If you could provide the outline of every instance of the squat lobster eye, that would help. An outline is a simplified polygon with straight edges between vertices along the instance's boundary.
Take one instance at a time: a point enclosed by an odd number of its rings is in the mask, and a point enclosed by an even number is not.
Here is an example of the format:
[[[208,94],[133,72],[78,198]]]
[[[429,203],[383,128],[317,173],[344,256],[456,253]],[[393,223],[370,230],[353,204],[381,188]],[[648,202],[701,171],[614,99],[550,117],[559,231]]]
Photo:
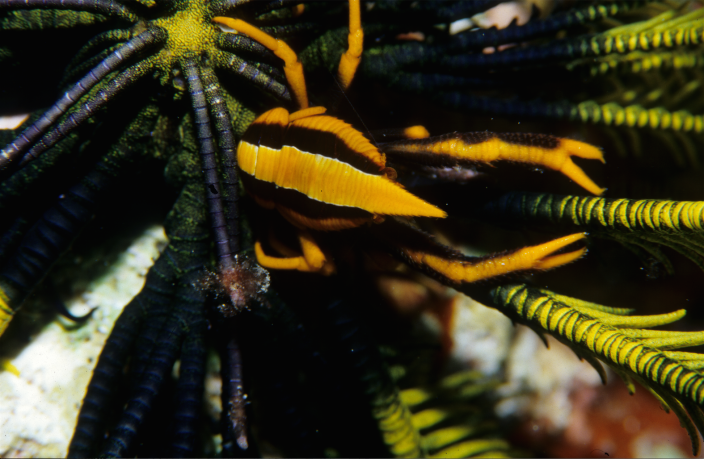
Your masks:
[[[285,258],[266,255],[260,242],[256,244],[256,256],[262,266],[275,269],[291,269],[332,274],[335,267],[328,253],[317,247],[309,230],[338,231],[375,223],[369,232],[377,242],[369,243],[424,271],[454,283],[472,282],[518,271],[550,269],[576,260],[587,251],[582,249],[565,254],[553,253],[585,236],[579,233],[506,255],[472,259],[436,243],[413,226],[394,219],[386,222],[384,217],[448,217],[444,211],[414,195],[395,182],[397,172],[386,165],[387,157],[412,169],[425,166],[454,167],[505,160],[547,167],[561,172],[592,193],[599,194],[603,192],[571,159],[571,155],[604,161],[601,152],[593,146],[572,140],[533,134],[456,133],[432,138],[423,126],[405,129],[398,135],[402,140],[374,146],[366,137],[347,123],[326,114],[324,107],[310,107],[303,69],[296,55],[287,44],[238,19],[216,17],[213,21],[227,26],[259,42],[284,61],[286,77],[300,109],[290,114],[285,108],[275,108],[258,117],[244,135],[238,146],[237,157],[244,187],[257,203],[268,209],[277,209],[281,215],[298,228],[302,254],[298,255],[271,238],[270,245]],[[362,54],[363,44],[359,0],[350,0],[349,5],[349,25],[348,50],[342,55],[338,68],[338,78],[344,91],[351,85]]]

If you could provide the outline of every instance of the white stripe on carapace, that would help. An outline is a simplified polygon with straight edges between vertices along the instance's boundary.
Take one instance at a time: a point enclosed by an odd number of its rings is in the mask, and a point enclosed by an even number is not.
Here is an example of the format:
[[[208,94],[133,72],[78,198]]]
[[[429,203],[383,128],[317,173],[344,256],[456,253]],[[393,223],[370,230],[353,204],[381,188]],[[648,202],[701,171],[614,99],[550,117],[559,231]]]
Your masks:
[[[359,208],[374,214],[383,215],[446,217],[445,212],[417,197],[384,176],[365,173],[344,162],[318,154],[302,151],[292,146],[285,146],[279,150],[263,146],[257,146],[241,140],[238,149],[238,162],[240,169],[259,180],[271,183],[283,188],[296,190],[317,201],[338,206]]]

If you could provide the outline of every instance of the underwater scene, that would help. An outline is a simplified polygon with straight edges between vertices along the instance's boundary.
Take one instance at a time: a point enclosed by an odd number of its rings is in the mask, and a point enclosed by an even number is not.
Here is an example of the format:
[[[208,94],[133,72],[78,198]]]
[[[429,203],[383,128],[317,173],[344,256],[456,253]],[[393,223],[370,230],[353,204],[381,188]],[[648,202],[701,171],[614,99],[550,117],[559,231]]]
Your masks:
[[[467,0],[463,1],[147,0],[0,0],[0,457],[700,457],[704,420],[704,25],[703,0]]]

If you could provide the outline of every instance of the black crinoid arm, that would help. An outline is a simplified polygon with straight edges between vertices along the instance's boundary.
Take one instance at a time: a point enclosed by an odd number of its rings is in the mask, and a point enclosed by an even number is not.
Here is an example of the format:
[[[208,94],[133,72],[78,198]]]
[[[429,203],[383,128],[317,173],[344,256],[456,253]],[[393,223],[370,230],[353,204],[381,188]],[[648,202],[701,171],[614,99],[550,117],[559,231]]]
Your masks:
[[[32,30],[48,39],[68,35],[72,43],[92,32],[81,48],[65,49],[63,82],[54,88],[58,98],[31,102],[48,108],[33,115],[17,129],[3,133],[0,157],[0,328],[4,331],[11,319],[93,221],[113,211],[114,198],[138,182],[143,196],[164,195],[164,189],[181,190],[165,222],[168,244],[150,271],[143,289],[126,307],[108,340],[89,387],[69,451],[72,457],[143,455],[189,456],[202,454],[202,405],[206,349],[207,311],[221,298],[222,280],[214,280],[246,260],[240,241],[239,183],[236,170],[235,151],[237,140],[258,110],[272,104],[286,104],[291,100],[280,65],[270,53],[252,41],[236,39],[210,22],[218,7],[215,2],[193,1],[123,2],[110,0],[22,1],[0,1],[1,35],[11,38]],[[223,416],[227,438],[236,438],[237,448],[247,448],[247,432]],[[20,71],[33,68],[26,59],[13,60],[17,50],[9,41],[0,58]],[[166,435],[150,440],[160,419],[169,419]],[[251,14],[263,14],[283,8],[274,2],[261,12],[250,6]],[[249,2],[234,2],[225,9],[237,8]],[[21,103],[2,109],[23,110]]]
[[[100,454],[118,457],[133,454],[135,438],[148,418],[155,398],[169,378],[176,359],[180,357],[181,363],[176,391],[181,397],[169,420],[173,425],[174,436],[171,440],[170,456],[180,456],[194,452],[196,437],[196,424],[198,417],[198,394],[202,394],[205,365],[205,295],[200,285],[209,256],[209,238],[207,216],[203,209],[204,195],[202,188],[197,185],[184,188],[166,222],[169,244],[150,271],[143,289],[127,306],[116,323],[98,362],[79,416],[77,427],[68,453],[70,457],[82,457]],[[118,412],[117,421],[109,426],[110,417],[106,416],[108,411]],[[129,361],[131,369],[126,376],[123,369]],[[120,394],[126,383],[129,388],[126,394]],[[106,440],[103,434],[109,428],[111,433]]]

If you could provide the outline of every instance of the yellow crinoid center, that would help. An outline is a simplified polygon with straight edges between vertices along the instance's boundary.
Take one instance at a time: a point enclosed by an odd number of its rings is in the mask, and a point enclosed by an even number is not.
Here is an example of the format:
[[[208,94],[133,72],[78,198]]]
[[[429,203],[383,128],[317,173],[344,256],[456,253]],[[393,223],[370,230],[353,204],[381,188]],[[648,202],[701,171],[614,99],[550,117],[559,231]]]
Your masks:
[[[208,6],[208,0],[188,0],[189,7],[181,9],[171,16],[155,20],[154,24],[166,30],[168,35],[167,43],[164,52],[168,53],[173,56],[182,56],[192,54],[200,54],[213,46],[216,38],[217,29],[209,19]]]

